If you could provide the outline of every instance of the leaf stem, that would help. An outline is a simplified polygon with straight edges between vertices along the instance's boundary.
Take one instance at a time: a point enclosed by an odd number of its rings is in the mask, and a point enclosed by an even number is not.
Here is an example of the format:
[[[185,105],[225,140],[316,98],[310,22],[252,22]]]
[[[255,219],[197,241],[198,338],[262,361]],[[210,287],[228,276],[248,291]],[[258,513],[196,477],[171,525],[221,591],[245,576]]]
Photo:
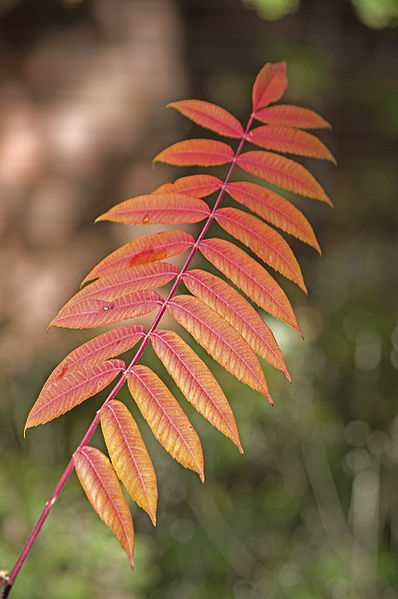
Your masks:
[[[169,293],[163,302],[150,328],[144,337],[134,357],[113,388],[96,414],[87,431],[76,451],[87,445],[99,423],[102,409],[116,396],[126,380],[128,374],[141,357],[150,339],[151,334],[155,330],[167,308],[168,303],[173,296],[184,274],[187,270],[198,248],[200,242],[205,235],[212,221],[223,196],[229,180],[252,123],[255,115],[251,114],[242,137],[232,160],[230,167],[222,185],[211,212],[207,219],[186,260],[175,280]],[[10,574],[2,594],[2,599],[7,598],[22,566],[31,549],[34,542],[64,485],[74,469],[73,455],[54,489],[29,537]]]

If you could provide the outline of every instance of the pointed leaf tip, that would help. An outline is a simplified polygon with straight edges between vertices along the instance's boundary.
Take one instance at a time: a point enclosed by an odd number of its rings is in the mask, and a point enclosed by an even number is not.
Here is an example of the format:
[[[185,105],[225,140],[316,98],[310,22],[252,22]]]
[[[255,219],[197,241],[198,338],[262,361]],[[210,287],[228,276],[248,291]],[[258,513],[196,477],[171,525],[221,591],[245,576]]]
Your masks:
[[[286,62],[280,62],[278,63],[267,63],[258,74],[255,81],[252,92],[253,110],[254,116],[256,116],[256,111],[264,107],[273,102],[279,100],[287,88],[288,82],[286,74]]]

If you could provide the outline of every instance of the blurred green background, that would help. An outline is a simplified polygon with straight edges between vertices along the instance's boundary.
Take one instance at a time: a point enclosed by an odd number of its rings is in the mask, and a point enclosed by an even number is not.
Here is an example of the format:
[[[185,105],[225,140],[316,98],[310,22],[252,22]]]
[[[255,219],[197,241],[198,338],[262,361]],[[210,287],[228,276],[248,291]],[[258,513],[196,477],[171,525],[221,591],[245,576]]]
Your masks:
[[[289,86],[284,100],[318,110],[334,127],[320,136],[337,156],[338,168],[305,160],[335,203],[334,210],[309,199],[294,199],[313,224],[324,253],[321,259],[310,249],[293,241],[309,291],[308,299],[290,283],[281,282],[293,302],[306,341],[284,325],[268,319],[280,344],[293,380],[290,386],[279,373],[264,365],[275,407],[211,364],[233,406],[245,452],[244,456],[182,401],[203,441],[207,484],[171,460],[139,420],[159,477],[158,527],[154,530],[146,514],[132,505],[136,534],[136,565],[133,573],[116,540],[93,512],[73,475],[64,489],[16,582],[12,598],[111,599],[394,599],[398,597],[398,452],[397,381],[398,357],[397,269],[398,0],[13,0],[2,0],[0,7],[0,333],[0,569],[12,568],[29,532],[102,399],[94,398],[55,422],[23,434],[24,420],[51,368],[89,334],[45,329],[49,320],[76,289],[89,268],[104,255],[144,230],[92,223],[97,215],[114,204],[182,174],[161,164],[153,168],[150,160],[163,147],[191,135],[200,135],[200,130],[163,107],[172,100],[194,97],[222,104],[245,122],[250,111],[250,90],[254,77],[265,62],[287,60]],[[148,351],[144,361],[162,370]]]

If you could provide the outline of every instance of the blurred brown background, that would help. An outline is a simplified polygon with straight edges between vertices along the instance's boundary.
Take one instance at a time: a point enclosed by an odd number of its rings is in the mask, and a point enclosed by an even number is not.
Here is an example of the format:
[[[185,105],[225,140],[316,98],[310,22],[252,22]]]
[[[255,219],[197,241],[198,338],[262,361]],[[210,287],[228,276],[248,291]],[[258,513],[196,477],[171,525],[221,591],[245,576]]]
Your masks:
[[[68,482],[16,583],[12,597],[148,599],[398,598],[397,370],[398,364],[397,264],[398,2],[394,0],[71,0],[1,0],[0,11],[0,568],[11,568],[31,528],[100,402],[96,398],[55,422],[22,435],[25,418],[51,368],[89,334],[51,329],[46,335],[47,324],[95,262],[142,230],[92,222],[99,213],[128,197],[147,192],[182,173],[163,165],[151,166],[152,157],[168,144],[201,132],[164,106],[172,100],[195,97],[221,104],[245,122],[250,111],[250,91],[254,77],[266,61],[287,60],[289,83],[286,101],[318,110],[334,127],[320,135],[337,157],[338,168],[305,160],[335,203],[334,211],[311,200],[295,199],[314,225],[323,251],[322,259],[298,243],[293,243],[310,292],[308,299],[284,281],[307,339],[303,342],[285,326],[272,323],[294,381],[289,387],[278,374],[265,369],[276,405],[272,411],[262,399],[211,365],[233,405],[245,450],[242,458],[229,442],[187,409],[204,442],[207,485],[168,459],[142,426],[159,476],[159,526],[153,530],[145,514],[133,506],[137,534],[136,569],[131,572],[119,546],[88,506],[75,480]]]

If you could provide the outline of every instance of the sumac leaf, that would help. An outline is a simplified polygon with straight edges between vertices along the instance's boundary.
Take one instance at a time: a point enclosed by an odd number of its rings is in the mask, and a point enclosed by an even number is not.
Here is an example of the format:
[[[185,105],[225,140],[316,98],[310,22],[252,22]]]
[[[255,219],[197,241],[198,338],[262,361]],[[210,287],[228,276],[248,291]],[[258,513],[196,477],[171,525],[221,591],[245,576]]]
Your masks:
[[[174,183],[166,183],[156,189],[154,193],[173,192],[188,194],[192,196],[200,198],[205,197],[220,189],[223,183],[220,179],[214,176],[202,174],[204,175],[195,175],[178,178]]]
[[[214,426],[233,441],[241,452],[243,453],[233,413],[229,404],[220,386],[206,365],[188,345],[175,332],[159,330],[151,334],[151,342],[156,353],[170,374],[189,402]]]
[[[112,464],[119,478],[123,483],[132,499],[143,509],[148,513],[154,525],[156,525],[156,515],[158,492],[155,472],[144,442],[134,419],[127,407],[118,400],[112,400],[105,405],[101,412],[101,425],[103,434]]]
[[[223,208],[216,211],[215,217],[220,226],[229,233],[247,246],[267,264],[294,282],[306,293],[306,288],[303,279],[300,267],[290,247],[279,233],[259,219],[249,214],[233,208]]]
[[[229,182],[226,187],[227,193],[238,202],[242,204],[275,226],[294,236],[313,247],[320,253],[320,247],[310,224],[303,214],[294,205],[278,194],[257,184],[242,181],[244,182]]]
[[[328,160],[335,164],[335,159],[326,146],[316,137],[307,132],[290,127],[266,125],[252,129],[247,135],[247,141],[264,148],[273,151],[312,157],[320,159]]]
[[[205,101],[197,100],[182,100],[167,105],[177,110],[182,114],[196,123],[221,135],[234,138],[241,138],[245,133],[239,121],[233,115],[223,108],[217,105]]]
[[[177,166],[190,166],[194,165],[203,166],[212,166],[225,164],[231,162],[234,156],[234,153],[230,146],[225,143],[208,139],[190,139],[172,145],[161,152],[154,158],[154,161],[158,161]]]
[[[266,396],[272,402],[261,366],[251,348],[236,330],[226,320],[221,320],[218,314],[197,298],[187,295],[179,295],[169,301],[168,308],[175,320],[189,332],[202,347],[229,372],[238,379]]]
[[[252,92],[253,112],[256,118],[257,111],[271,103],[276,102],[284,93],[288,84],[286,73],[286,62],[281,62],[279,63],[267,63],[260,71],[256,77]]]
[[[204,477],[202,447],[198,436],[181,407],[165,385],[154,372],[144,365],[136,365],[128,372],[127,381],[129,389],[143,416],[147,421],[154,435],[166,450],[173,457],[185,467],[197,472],[203,483]]]
[[[129,559],[131,566],[133,566],[134,544],[134,529],[131,515],[117,477],[108,458],[97,449],[90,446],[86,446],[77,450],[72,457],[78,478],[92,506],[101,519],[113,532]]]
[[[144,290],[118,297],[113,300],[106,300],[95,298],[74,303],[65,306],[51,322],[49,326],[55,326],[80,329],[85,328],[92,328],[97,326],[110,324],[146,314],[154,310],[162,303],[163,299],[159,294],[152,290]]]
[[[45,384],[38,398],[32,408],[29,414],[26,422],[25,429],[42,424],[50,421],[70,410],[103,389],[113,381],[119,373],[125,369],[125,363],[121,360],[116,359],[97,364],[92,364],[87,368],[74,368],[66,372],[64,376],[58,380],[52,381],[48,384]]]
[[[290,382],[290,376],[287,370],[282,354],[270,329],[256,311],[242,295],[219,277],[198,269],[186,271],[183,277],[184,283],[191,293],[209,306],[229,322],[242,336],[254,351],[275,367],[283,372]]]
[[[74,369],[87,369],[93,364],[98,364],[125,352],[135,345],[145,335],[145,328],[140,325],[132,325],[113,329],[93,338],[87,342],[78,347],[65,357],[60,363],[52,372],[46,381],[45,386],[50,386],[55,382],[61,380],[69,372]]]
[[[206,203],[199,199],[186,194],[173,192],[167,193],[156,192],[156,193],[138,196],[127,200],[113,207],[105,213],[96,219],[96,221],[103,221],[105,220],[127,224],[137,224],[141,225],[195,223],[200,221],[209,216],[210,211]]]
[[[328,122],[315,112],[309,109],[292,105],[277,105],[275,106],[270,106],[256,111],[255,118],[260,121],[271,125],[292,127],[304,129],[313,129],[330,128],[330,124]]]
[[[177,267],[166,262],[151,262],[153,263],[142,264],[129,269],[115,272],[109,275],[105,275],[85,286],[69,300],[64,307],[86,300],[95,298],[105,300],[112,300],[116,298],[133,292],[157,288],[167,283],[175,277],[179,272]]]
[[[311,174],[311,173],[300,164],[292,160],[271,152],[261,151],[250,151],[237,156],[237,164],[244,170],[259,177],[261,177],[278,186],[298,194],[323,201],[330,205],[333,205],[321,186]]]
[[[138,238],[133,241],[126,244],[113,252],[96,265],[84,279],[83,284],[95,278],[135,267],[141,264],[156,262],[170,257],[179,255],[193,245],[195,240],[191,235],[182,231],[164,231]]]
[[[228,241],[215,238],[201,240],[199,248],[204,257],[208,260],[258,305],[269,313],[293,327],[301,334],[301,332],[293,312],[290,302],[281,288],[266,270],[245,252]]]

